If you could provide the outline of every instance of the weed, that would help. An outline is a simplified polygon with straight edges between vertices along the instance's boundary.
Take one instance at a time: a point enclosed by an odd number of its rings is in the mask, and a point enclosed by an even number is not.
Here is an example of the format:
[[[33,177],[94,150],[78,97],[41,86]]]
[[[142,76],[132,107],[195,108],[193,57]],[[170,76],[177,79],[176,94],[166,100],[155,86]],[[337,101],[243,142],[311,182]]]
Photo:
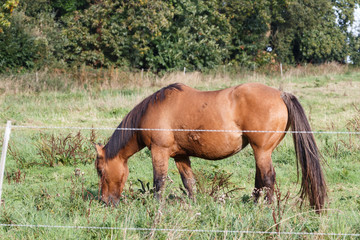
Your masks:
[[[280,186],[276,181],[275,183],[274,192],[275,200],[273,205],[272,206],[272,215],[276,229],[277,232],[281,231],[279,229],[284,212],[287,207],[289,198],[290,197],[290,193],[288,190],[284,197],[282,197],[282,194],[280,190]]]
[[[1,213],[3,213],[0,216],[0,222],[3,224],[16,224],[16,222],[14,218],[15,218],[12,213],[14,212],[12,211],[7,210],[6,206],[5,205],[4,203],[3,206]]]
[[[8,152],[9,154],[16,163],[16,166],[20,167],[22,169],[28,168],[28,167],[33,165],[37,163],[28,163],[25,158],[24,155],[21,155],[18,149],[18,148],[13,145],[9,144],[8,148]]]
[[[38,150],[38,154],[41,158],[43,164],[52,167],[59,165],[67,165],[88,164],[92,163],[94,157],[93,154],[91,143],[96,140],[95,132],[92,130],[89,141],[81,134],[80,130],[74,137],[71,133],[65,136],[61,135],[57,136],[54,134],[49,135],[43,134],[40,135],[40,140],[37,146]]]
[[[347,141],[343,140],[340,140],[342,143],[348,150],[353,151],[360,151],[360,134],[353,134],[349,133]],[[355,111],[355,115],[352,119],[348,120],[346,126],[349,132],[360,132],[360,108],[354,104],[353,105]]]
[[[144,182],[139,179],[137,180],[139,181],[141,185],[141,189],[138,189],[138,191],[142,193],[143,194],[144,194],[148,192],[148,193],[153,192],[153,189],[150,189],[150,184],[148,181],[145,185]],[[146,189],[145,187],[146,185]]]
[[[48,193],[48,189],[46,188],[42,188],[39,193],[35,196],[34,201],[35,206],[38,211],[49,209],[53,209],[53,205],[51,200],[52,200],[53,197]]]
[[[231,193],[242,189],[244,188],[235,188],[233,184],[230,180],[232,173],[227,173],[222,170],[217,170],[219,171],[210,174],[203,171],[198,171],[195,173],[196,185],[198,192],[208,195],[216,201],[223,203],[225,203],[226,199],[231,199]]]
[[[131,181],[129,182],[128,195],[123,195],[122,201],[123,199],[124,203],[128,204],[127,198],[128,199],[131,201],[138,200],[144,205],[148,202],[149,199],[153,197],[154,189],[151,187],[149,182],[145,182],[139,179],[137,179],[141,186],[142,187],[136,190],[133,189],[133,184]]]
[[[251,202],[252,198],[252,196],[248,194],[244,194],[241,198],[242,203],[245,203],[243,204]]]
[[[11,184],[11,182],[18,183],[16,184],[21,183],[24,181],[25,181],[26,173],[22,173],[20,169],[16,170],[18,171],[14,171],[10,173],[7,170],[6,173],[6,177],[8,181],[8,184]]]
[[[75,168],[75,178],[71,177],[70,182],[71,180],[70,195],[70,202],[69,204],[78,209],[80,205],[80,210],[83,210],[82,215],[85,216],[86,220],[88,224],[90,223],[91,209],[92,204],[95,199],[98,199],[98,197],[94,195],[91,191],[85,188],[85,183],[84,174],[79,168]],[[89,204],[87,207],[85,203],[89,200]]]
[[[67,191],[69,195],[65,198],[66,200],[64,203],[70,214],[73,213],[78,212],[83,216],[84,216],[87,222],[90,222],[90,218],[92,211],[91,211],[94,200],[98,199],[98,195],[94,194],[95,191],[87,189],[85,186],[85,180],[84,175],[75,176],[71,176],[70,181],[70,186],[66,188],[69,190]],[[76,169],[75,172],[76,174]]]

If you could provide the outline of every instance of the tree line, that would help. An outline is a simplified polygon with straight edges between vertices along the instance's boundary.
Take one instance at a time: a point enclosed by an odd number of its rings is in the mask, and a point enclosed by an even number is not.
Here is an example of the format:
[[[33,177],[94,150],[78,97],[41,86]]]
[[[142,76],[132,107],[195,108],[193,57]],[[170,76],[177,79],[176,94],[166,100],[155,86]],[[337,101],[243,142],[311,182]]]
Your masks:
[[[360,64],[359,37],[349,31],[354,21],[354,11],[359,1],[354,0],[200,0],[58,0],[0,0],[0,72],[11,71],[15,69],[26,69],[41,68],[45,66],[68,67],[87,65],[97,68],[111,66],[144,69],[156,72],[186,69],[200,71],[226,65],[246,67],[263,66],[280,63],[291,64],[335,62],[344,63],[349,56],[353,64]]]

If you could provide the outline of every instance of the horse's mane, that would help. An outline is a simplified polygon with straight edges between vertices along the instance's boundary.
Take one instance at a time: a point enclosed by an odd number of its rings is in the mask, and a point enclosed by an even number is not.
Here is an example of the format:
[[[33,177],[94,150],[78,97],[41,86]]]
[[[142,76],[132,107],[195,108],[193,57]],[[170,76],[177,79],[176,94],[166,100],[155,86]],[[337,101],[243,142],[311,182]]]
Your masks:
[[[166,97],[166,92],[175,90],[182,91],[182,84],[175,83],[161,89],[146,98],[131,110],[125,117],[119,125],[118,128],[138,128],[140,123],[141,119],[146,112],[149,104],[154,104],[159,101],[163,101]],[[106,157],[106,159],[111,159],[115,157],[121,149],[123,149],[131,138],[132,138],[135,133],[135,130],[122,130],[118,129],[120,130],[115,130],[110,139],[108,143],[104,146]]]

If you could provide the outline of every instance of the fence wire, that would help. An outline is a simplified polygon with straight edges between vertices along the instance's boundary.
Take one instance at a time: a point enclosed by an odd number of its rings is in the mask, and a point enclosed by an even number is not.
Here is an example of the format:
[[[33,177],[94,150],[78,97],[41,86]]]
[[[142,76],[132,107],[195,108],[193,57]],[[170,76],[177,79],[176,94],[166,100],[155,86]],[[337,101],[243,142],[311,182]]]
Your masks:
[[[360,132],[352,131],[325,131],[321,130],[317,131],[294,131],[290,130],[286,131],[266,130],[254,130],[222,129],[180,129],[146,128],[122,128],[100,127],[88,127],[66,126],[40,126],[12,125],[11,128],[14,129],[61,129],[84,130],[110,130],[117,131],[115,130],[130,131],[159,131],[182,132],[203,132],[226,133],[279,133],[284,134],[282,133],[309,134],[337,134],[356,135],[360,135]],[[0,127],[1,128],[6,129],[5,125]]]
[[[286,235],[309,236],[327,236],[350,237],[360,237],[360,234],[356,233],[323,233],[301,232],[282,232],[256,231],[234,230],[218,230],[196,229],[182,229],[160,228],[138,228],[116,227],[83,226],[50,225],[19,224],[0,224],[0,227],[14,227],[37,228],[51,228],[74,229],[83,229],[106,230],[133,231],[150,231],[173,232],[183,232],[206,233],[223,233],[250,234],[273,235]],[[360,132],[352,131],[284,131],[262,130],[248,130],[204,129],[173,129],[151,128],[122,128],[100,127],[88,127],[66,126],[40,126],[12,125],[11,129],[61,129],[84,130],[110,130],[117,131],[115,130],[130,131],[159,131],[182,132],[203,132],[226,133],[282,133],[280,134],[287,133],[318,134],[333,134],[360,135]],[[0,128],[5,129],[5,126],[0,126]]]
[[[311,236],[344,236],[359,237],[360,234],[354,233],[356,234],[348,233],[322,233],[300,232],[283,232],[253,231],[231,230],[217,230],[195,229],[182,229],[160,228],[137,228],[115,227],[109,227],[87,226],[74,226],[52,225],[44,225],[10,224],[0,224],[1,227],[16,227],[39,228],[52,228],[75,229],[84,229],[107,230],[131,231],[150,231],[173,232],[186,232],[209,233],[228,233],[247,234],[251,234],[274,235],[301,235],[306,236],[304,235]]]

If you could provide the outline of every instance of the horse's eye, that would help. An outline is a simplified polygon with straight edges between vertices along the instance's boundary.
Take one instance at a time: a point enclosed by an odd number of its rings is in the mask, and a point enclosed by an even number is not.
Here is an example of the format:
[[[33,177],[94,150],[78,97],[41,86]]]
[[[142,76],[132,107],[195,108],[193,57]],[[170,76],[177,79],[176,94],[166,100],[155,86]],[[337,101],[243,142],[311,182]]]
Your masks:
[[[98,168],[97,167],[97,172],[100,178],[101,176],[102,178],[102,170]]]
[[[100,160],[101,162],[103,159],[103,158],[98,156],[95,162],[95,166],[98,174],[101,178],[102,177],[103,169],[101,166]]]

